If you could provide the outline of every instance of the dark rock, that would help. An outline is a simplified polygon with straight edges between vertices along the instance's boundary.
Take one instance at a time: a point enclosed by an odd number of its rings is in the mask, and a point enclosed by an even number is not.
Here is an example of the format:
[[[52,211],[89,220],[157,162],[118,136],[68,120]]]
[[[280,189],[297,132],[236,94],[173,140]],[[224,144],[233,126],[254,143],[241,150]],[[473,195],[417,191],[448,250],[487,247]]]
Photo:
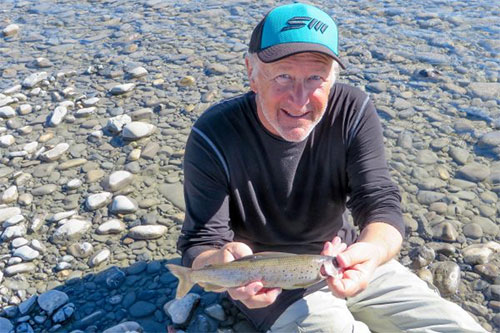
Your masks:
[[[122,285],[125,280],[125,274],[122,270],[117,270],[112,273],[106,278],[106,284],[109,289],[114,289],[118,288]]]
[[[129,308],[129,313],[131,316],[139,318],[148,316],[154,313],[157,309],[155,305],[151,303],[143,301],[139,301],[135,303]]]
[[[138,274],[144,271],[147,267],[147,263],[143,261],[140,261],[135,263],[126,269],[126,273],[130,275],[133,275]]]

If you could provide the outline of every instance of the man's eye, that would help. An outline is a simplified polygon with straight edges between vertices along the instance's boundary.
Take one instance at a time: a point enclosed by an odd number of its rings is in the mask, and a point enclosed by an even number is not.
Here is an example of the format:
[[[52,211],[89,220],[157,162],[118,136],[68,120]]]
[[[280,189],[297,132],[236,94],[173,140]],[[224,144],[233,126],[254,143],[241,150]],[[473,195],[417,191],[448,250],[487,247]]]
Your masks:
[[[309,80],[313,81],[317,81],[322,80],[322,77],[319,75],[313,75],[309,77]]]
[[[279,83],[287,83],[291,81],[292,79],[292,77],[290,75],[286,74],[280,74],[282,75],[278,75],[275,80]]]

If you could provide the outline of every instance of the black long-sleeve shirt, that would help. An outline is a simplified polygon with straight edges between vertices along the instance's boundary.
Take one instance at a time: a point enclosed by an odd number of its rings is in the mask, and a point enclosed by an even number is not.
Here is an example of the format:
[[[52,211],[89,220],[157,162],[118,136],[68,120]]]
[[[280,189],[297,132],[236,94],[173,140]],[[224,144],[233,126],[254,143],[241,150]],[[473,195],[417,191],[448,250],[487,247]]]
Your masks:
[[[201,115],[194,125],[186,146],[184,165],[184,184],[186,207],[186,216],[178,246],[183,255],[183,265],[190,266],[197,255],[208,249],[218,248],[231,241],[245,242],[254,252],[273,251],[320,254],[325,242],[338,235],[348,244],[354,242],[357,234],[355,228],[346,221],[346,207],[350,209],[355,224],[361,229],[370,222],[384,222],[392,225],[404,235],[404,225],[401,214],[399,191],[390,178],[385,158],[381,126],[374,107],[367,95],[359,89],[337,82],[332,88],[327,109],[322,119],[305,140],[297,143],[286,141],[268,132],[258,119],[254,93],[250,92],[214,105]],[[260,330],[266,331],[286,308],[301,297],[322,287],[318,285],[305,290],[283,291],[275,303],[263,309],[251,310],[239,303],[240,308]]]

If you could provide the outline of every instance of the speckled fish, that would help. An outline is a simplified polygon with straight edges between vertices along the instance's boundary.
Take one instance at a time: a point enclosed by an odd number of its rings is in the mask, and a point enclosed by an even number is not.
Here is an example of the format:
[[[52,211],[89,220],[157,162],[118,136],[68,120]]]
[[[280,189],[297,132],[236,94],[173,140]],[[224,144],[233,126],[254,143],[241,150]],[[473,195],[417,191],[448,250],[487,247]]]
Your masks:
[[[171,264],[167,264],[168,269],[179,279],[176,296],[178,299],[187,294],[194,284],[201,283],[206,291],[242,286],[255,281],[261,281],[266,288],[275,288],[290,289],[305,288],[323,280],[328,276],[335,276],[339,273],[337,261],[335,257],[319,255],[303,255],[275,252],[264,252],[244,257],[228,263],[206,266],[200,269],[193,269]]]

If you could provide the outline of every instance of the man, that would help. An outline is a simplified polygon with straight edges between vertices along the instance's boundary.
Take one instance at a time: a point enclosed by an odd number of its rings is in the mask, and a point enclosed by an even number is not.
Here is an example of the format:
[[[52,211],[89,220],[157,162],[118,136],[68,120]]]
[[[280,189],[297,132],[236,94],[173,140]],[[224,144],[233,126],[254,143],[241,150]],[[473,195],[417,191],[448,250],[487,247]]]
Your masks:
[[[223,101],[207,110],[195,124],[187,144],[185,156],[185,180],[186,218],[178,245],[183,254],[183,264],[197,269],[208,264],[228,262],[255,252],[273,251],[335,255],[344,272],[340,278],[328,278],[327,282],[305,289],[292,290],[264,289],[261,280],[226,291],[259,330],[288,332],[311,331],[350,332],[440,331],[483,332],[482,328],[458,306],[442,299],[429,289],[426,284],[394,260],[403,240],[404,230],[398,190],[390,179],[385,159],[381,127],[375,110],[367,95],[358,89],[336,82],[339,67],[344,67],[338,55],[337,26],[328,14],[310,5],[292,4],[275,8],[265,16],[253,32],[246,61],[251,92]],[[359,233],[346,220],[346,207],[350,209]]]

